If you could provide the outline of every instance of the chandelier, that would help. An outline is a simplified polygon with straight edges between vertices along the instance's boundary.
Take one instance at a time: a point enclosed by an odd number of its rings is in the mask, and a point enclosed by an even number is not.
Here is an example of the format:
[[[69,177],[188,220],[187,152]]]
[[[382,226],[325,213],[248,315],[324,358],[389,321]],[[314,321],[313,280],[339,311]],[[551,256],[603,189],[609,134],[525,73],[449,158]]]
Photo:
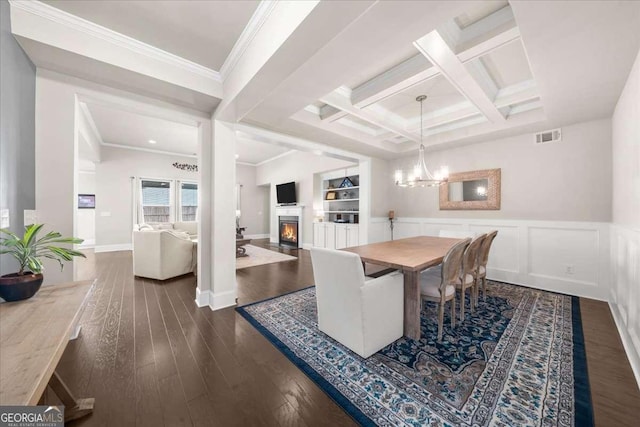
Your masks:
[[[420,103],[420,145],[418,155],[418,160],[413,169],[405,174],[402,170],[395,171],[395,182],[397,186],[404,187],[430,187],[439,186],[446,182],[448,178],[448,171],[446,167],[442,167],[436,174],[432,174],[427,168],[425,160],[425,148],[423,144],[423,103],[427,96],[421,95],[415,99]]]

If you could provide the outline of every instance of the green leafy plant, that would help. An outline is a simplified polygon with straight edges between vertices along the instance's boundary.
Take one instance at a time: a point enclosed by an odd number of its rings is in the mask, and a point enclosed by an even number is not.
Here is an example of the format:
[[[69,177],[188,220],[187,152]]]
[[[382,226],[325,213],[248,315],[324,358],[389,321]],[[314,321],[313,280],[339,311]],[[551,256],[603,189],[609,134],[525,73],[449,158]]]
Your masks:
[[[44,224],[32,224],[25,227],[25,231],[22,238],[6,229],[0,229],[0,254],[9,254],[17,260],[20,266],[19,275],[24,275],[28,269],[33,273],[41,273],[43,269],[42,258],[46,258],[55,260],[59,262],[62,270],[64,266],[63,261],[71,261],[75,256],[86,258],[84,254],[78,251],[71,249],[60,247],[57,244],[78,244],[83,242],[83,239],[72,237],[63,237],[59,232],[49,232],[45,236],[38,239],[37,235],[42,228]]]

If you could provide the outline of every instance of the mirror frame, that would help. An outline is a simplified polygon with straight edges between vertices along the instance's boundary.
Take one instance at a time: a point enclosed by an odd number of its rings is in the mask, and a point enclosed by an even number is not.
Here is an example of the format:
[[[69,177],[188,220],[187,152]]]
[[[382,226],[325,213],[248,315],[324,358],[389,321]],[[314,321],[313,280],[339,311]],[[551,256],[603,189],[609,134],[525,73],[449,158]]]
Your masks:
[[[447,182],[439,187],[439,202],[440,210],[500,210],[501,206],[501,168],[496,169],[480,170],[450,174]],[[488,179],[487,200],[477,201],[449,201],[449,183],[474,180]]]

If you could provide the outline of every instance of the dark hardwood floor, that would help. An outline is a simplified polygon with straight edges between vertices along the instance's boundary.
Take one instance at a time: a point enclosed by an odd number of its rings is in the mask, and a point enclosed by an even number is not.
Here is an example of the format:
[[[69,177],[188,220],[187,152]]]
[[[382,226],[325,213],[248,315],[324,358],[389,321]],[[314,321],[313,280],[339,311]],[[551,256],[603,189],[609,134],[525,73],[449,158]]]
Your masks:
[[[95,269],[96,288],[84,313],[81,337],[69,343],[58,368],[64,379],[78,397],[96,397],[94,414],[71,424],[86,426],[191,426],[350,426],[356,423],[271,344],[231,308],[213,311],[195,306],[195,278],[189,275],[163,282],[132,277],[131,252],[115,252],[95,255],[82,268],[87,276]],[[596,423],[600,426],[633,426],[640,420],[640,394],[606,303],[582,299],[583,322]],[[278,263],[242,269],[237,272],[239,305],[245,304],[306,287],[314,283],[309,252],[272,248],[298,257],[297,261]],[[268,241],[252,242],[269,248]]]

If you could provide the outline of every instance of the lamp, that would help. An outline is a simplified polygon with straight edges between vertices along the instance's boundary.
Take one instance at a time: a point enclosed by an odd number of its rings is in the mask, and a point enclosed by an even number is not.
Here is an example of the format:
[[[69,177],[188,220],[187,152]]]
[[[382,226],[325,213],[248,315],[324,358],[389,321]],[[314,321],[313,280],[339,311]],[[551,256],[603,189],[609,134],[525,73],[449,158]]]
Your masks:
[[[432,174],[427,168],[425,160],[425,148],[423,142],[423,102],[427,99],[427,95],[419,95],[416,99],[420,104],[420,144],[418,156],[418,161],[412,170],[405,175],[402,170],[395,171],[395,182],[397,186],[404,187],[428,187],[438,186],[448,181],[448,169],[444,166],[437,174]]]

